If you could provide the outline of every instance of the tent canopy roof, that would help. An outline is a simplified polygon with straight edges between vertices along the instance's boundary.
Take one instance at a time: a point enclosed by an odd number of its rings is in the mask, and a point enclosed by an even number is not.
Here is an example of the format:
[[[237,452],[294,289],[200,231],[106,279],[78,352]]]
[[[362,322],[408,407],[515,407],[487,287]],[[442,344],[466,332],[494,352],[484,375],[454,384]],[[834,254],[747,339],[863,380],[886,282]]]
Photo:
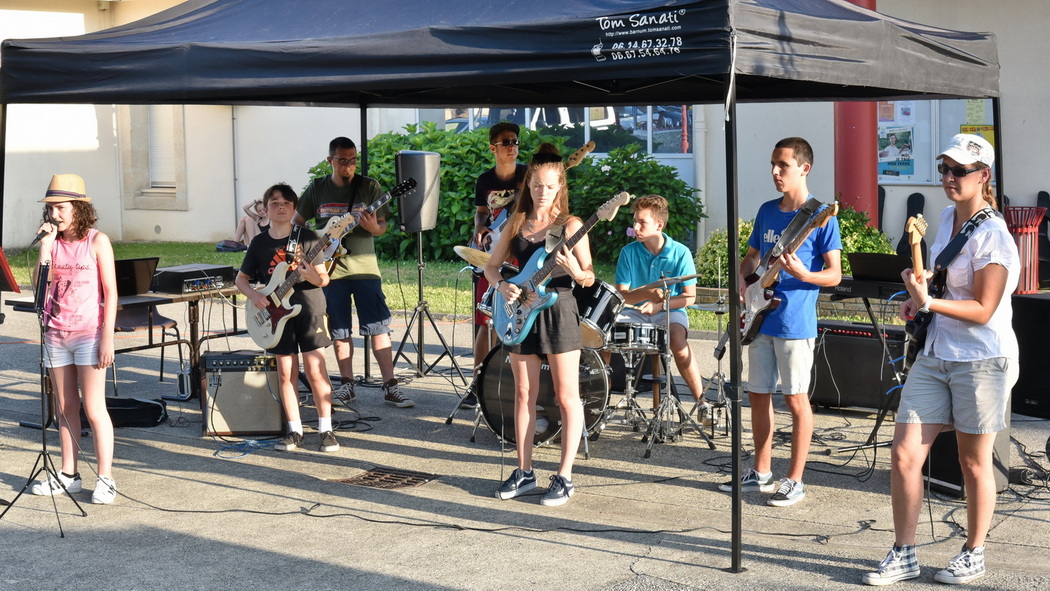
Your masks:
[[[75,37],[3,42],[0,72],[0,101],[5,103],[184,104],[326,104],[375,106],[692,104],[725,101],[728,73],[735,70],[738,101],[887,99],[924,95],[928,98],[998,96],[998,70],[995,36],[933,28],[880,15],[841,0],[507,0],[497,3],[480,0],[398,0],[395,10],[389,0],[313,0],[307,4],[279,0],[191,0],[128,25]]]

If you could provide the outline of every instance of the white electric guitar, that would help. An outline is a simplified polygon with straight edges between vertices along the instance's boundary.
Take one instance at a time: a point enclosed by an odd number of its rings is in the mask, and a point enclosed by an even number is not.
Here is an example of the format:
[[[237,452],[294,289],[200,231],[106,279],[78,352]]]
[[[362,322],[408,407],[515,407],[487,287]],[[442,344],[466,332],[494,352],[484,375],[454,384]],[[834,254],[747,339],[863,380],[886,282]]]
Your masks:
[[[299,269],[302,265],[313,265],[318,263],[332,243],[338,245],[340,240],[357,226],[359,212],[350,212],[342,216],[331,218],[326,225],[323,234],[309,251],[301,257],[295,269],[289,272],[291,265],[287,262],[281,262],[276,266],[268,283],[257,290],[268,298],[267,307],[247,314],[247,331],[256,344],[265,349],[273,348],[280,340],[285,326],[290,319],[298,315],[303,307],[299,304],[290,305],[290,299],[294,292],[294,286],[302,280]],[[398,197],[416,186],[416,181],[410,178],[399,184],[368,207],[365,211],[374,212],[393,198]]]

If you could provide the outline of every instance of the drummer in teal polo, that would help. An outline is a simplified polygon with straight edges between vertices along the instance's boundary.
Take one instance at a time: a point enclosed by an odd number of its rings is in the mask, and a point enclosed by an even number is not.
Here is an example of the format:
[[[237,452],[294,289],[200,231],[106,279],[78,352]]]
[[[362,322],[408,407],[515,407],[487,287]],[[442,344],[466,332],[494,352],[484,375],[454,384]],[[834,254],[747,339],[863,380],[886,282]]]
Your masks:
[[[693,358],[688,341],[689,319],[685,309],[696,300],[696,279],[692,278],[667,287],[670,297],[665,303],[663,289],[644,286],[661,279],[695,275],[695,264],[689,248],[672,238],[663,231],[668,221],[668,201],[660,195],[648,195],[632,202],[633,225],[636,241],[622,249],[617,262],[615,284],[627,303],[616,321],[666,326],[670,315],[670,348],[679,372],[697,403],[698,419],[704,424],[710,424],[710,407],[701,397],[703,390],[700,372]]]

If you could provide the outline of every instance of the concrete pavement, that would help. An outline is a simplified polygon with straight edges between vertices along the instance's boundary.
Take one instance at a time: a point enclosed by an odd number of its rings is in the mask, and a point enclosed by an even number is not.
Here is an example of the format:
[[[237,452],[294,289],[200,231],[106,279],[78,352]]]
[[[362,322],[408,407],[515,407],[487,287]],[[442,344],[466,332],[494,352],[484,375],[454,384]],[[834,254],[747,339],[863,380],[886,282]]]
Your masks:
[[[85,437],[81,467],[86,491],[74,495],[88,513],[83,518],[69,499],[23,496],[0,522],[0,588],[179,589],[494,589],[826,589],[860,585],[861,574],[877,566],[892,542],[887,447],[849,454],[827,453],[867,439],[876,421],[869,411],[820,410],[806,480],[807,498],[791,508],[768,507],[764,495],[743,495],[743,572],[731,572],[731,497],[716,490],[730,470],[730,439],[718,433],[713,451],[691,430],[679,441],[657,444],[647,460],[639,433],[613,419],[590,444],[590,458],[578,457],[574,472],[577,493],[565,507],[542,507],[537,501],[558,462],[558,445],[537,448],[535,458],[541,488],[522,498],[500,502],[492,493],[515,466],[513,446],[504,447],[483,423],[472,442],[473,411],[458,411],[451,426],[444,422],[459,397],[447,357],[426,377],[414,377],[415,350],[408,344],[409,361],[400,360],[396,369],[416,407],[402,410],[384,405],[378,387],[359,386],[354,410],[337,409],[339,452],[314,452],[318,436],[308,427],[304,450],[277,453],[264,442],[202,437],[198,401],[169,402],[170,422],[153,428],[118,428],[114,475],[121,494],[112,506],[91,505],[93,450]],[[41,449],[40,433],[19,424],[39,415],[38,350],[35,317],[5,309],[7,320],[0,330],[0,498],[11,502],[31,471]],[[1000,496],[987,550],[989,574],[971,587],[986,589],[1046,589],[1050,581],[1050,489],[1044,486],[1013,485]],[[964,539],[965,504],[935,491],[924,508],[919,531],[921,579],[897,584],[902,588],[939,588],[932,575],[957,553]],[[158,351],[120,355],[120,396],[150,398],[175,394],[172,355],[167,354],[168,380],[157,382]],[[1025,466],[1021,446],[1030,454],[1044,450],[1050,431],[1050,421],[1014,415],[1011,466]],[[433,480],[410,488],[378,489],[339,482],[378,467],[435,475]],[[467,371],[469,367],[470,326],[440,321],[439,326]],[[775,476],[786,470],[790,429],[787,414],[780,412],[774,454]],[[712,335],[698,335],[691,340],[705,377],[715,372]],[[218,304],[204,308],[206,328],[217,330],[229,324],[231,309]],[[246,336],[208,341],[212,351],[255,348]],[[428,325],[424,359],[434,361],[442,348]],[[395,349],[404,337],[406,318],[397,317],[393,334]],[[185,325],[183,306],[173,304],[162,311]],[[744,408],[745,450],[750,448],[749,411]],[[57,433],[51,430],[47,440],[57,463]],[[878,432],[880,441],[892,437],[892,424]],[[361,346],[356,347],[358,374],[362,373]],[[1045,456],[1029,460],[1050,469]],[[307,405],[304,420],[317,416]]]

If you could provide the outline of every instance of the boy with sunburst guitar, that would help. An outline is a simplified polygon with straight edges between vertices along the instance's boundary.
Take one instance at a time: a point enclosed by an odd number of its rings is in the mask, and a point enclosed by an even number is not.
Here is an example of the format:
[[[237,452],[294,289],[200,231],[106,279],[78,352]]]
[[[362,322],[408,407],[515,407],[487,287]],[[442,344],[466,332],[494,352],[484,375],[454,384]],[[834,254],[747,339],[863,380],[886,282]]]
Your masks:
[[[252,288],[252,278],[266,284],[276,272],[295,271],[303,281],[296,283],[288,300],[289,304],[302,306],[300,312],[289,318],[277,343],[266,350],[276,356],[280,399],[287,421],[287,435],[274,446],[279,451],[291,451],[302,445],[303,431],[297,387],[299,368],[298,356],[301,351],[305,369],[312,391],[318,415],[319,451],[329,452],[339,450],[339,445],[332,428],[332,392],[323,350],[332,344],[325,322],[326,301],[321,288],[328,284],[329,277],[322,259],[313,264],[303,264],[301,257],[314,246],[318,239],[314,231],[291,224],[299,198],[292,188],[285,184],[276,184],[265,191],[263,202],[270,219],[269,229],[257,235],[250,243],[236,279],[237,288],[248,298],[247,315],[266,309],[272,302],[267,295]]]

